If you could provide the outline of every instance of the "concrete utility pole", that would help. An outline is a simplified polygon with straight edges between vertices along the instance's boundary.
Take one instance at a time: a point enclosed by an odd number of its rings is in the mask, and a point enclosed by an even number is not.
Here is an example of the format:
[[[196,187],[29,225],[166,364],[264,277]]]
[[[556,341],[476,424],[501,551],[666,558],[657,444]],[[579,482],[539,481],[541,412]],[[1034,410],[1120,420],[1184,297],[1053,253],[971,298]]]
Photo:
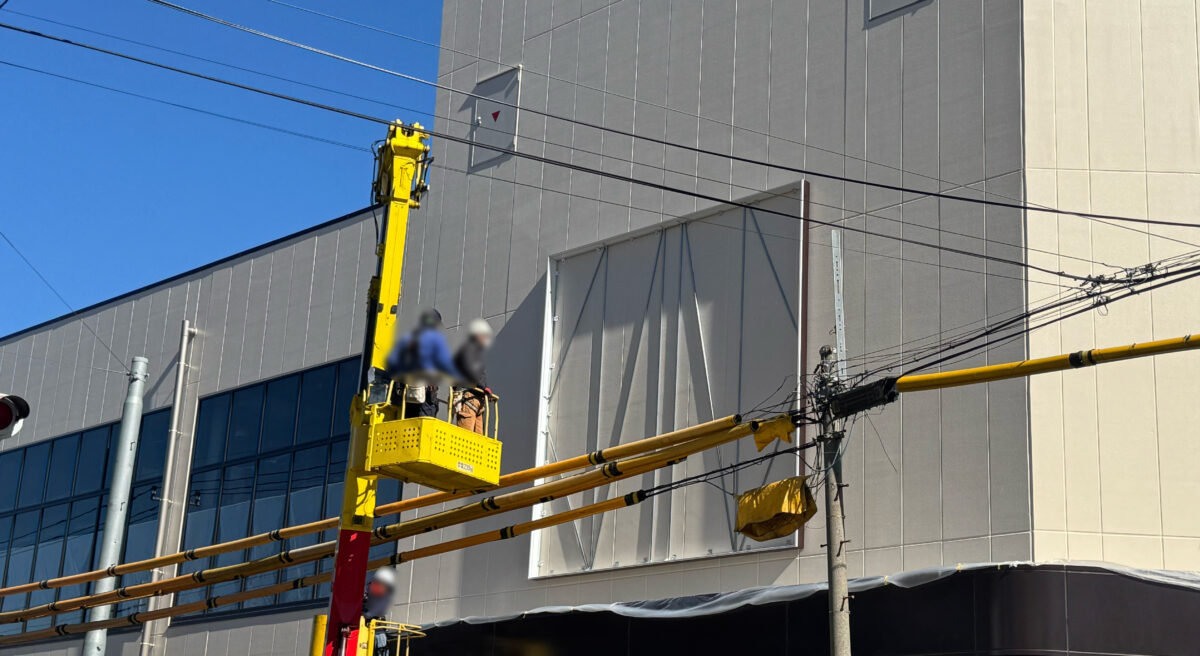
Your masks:
[[[135,357],[132,362],[127,393],[124,403],[109,494],[109,500],[99,561],[100,568],[107,568],[117,564],[120,558],[124,540],[125,524],[128,512],[130,489],[133,476],[141,423],[145,382],[148,376],[148,360],[143,357]],[[101,629],[87,632],[81,656],[105,656],[107,630]],[[112,612],[112,605],[103,605],[92,609],[88,619],[94,621],[110,619]],[[116,581],[114,576],[96,581],[93,593],[98,594],[114,590]]]
[[[834,350],[827,345],[820,348],[821,366],[818,382],[818,388],[821,399],[821,433],[820,440],[823,446],[823,462],[825,482],[826,557],[827,555],[830,656],[851,656],[850,616],[844,529],[844,515],[839,452],[844,434],[835,429],[835,421],[827,400],[837,390],[836,365],[833,360]]]

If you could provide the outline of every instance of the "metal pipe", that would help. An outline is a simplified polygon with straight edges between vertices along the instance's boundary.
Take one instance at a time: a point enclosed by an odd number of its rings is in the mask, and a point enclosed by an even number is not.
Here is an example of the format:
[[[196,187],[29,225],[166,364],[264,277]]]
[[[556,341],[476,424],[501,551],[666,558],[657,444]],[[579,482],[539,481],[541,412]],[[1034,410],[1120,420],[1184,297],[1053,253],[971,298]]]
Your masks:
[[[747,422],[651,453],[615,461],[604,461],[604,466],[529,488],[491,497],[441,512],[377,528],[372,533],[371,547],[473,520],[481,517],[524,508],[639,475],[676,463],[692,454],[722,445],[752,434],[785,438],[794,428],[790,414],[759,422]],[[321,559],[334,554],[336,541],[322,543],[293,549],[255,560],[208,569],[160,581],[132,585],[121,589],[63,600],[30,608],[0,613],[0,623],[17,622],[111,603],[192,589]],[[147,620],[151,617],[148,612],[140,615]]]
[[[619,497],[527,522],[510,525],[498,531],[492,530],[415,549],[371,560],[366,567],[370,570],[503,540],[591,516],[638,504],[647,498],[647,490],[641,490]],[[324,572],[267,586],[209,598],[176,606],[110,619],[99,625],[108,628],[131,626],[174,616],[228,605],[328,582],[333,576],[333,572]],[[98,625],[90,622],[66,625],[39,631],[0,637],[0,647],[78,633]],[[327,628],[327,615],[315,615],[310,637],[310,654],[316,655],[323,654],[324,638]]]
[[[640,454],[696,439],[714,432],[732,428],[742,421],[739,415],[725,417],[661,435],[652,437],[501,476],[498,486],[491,491],[526,483],[617,459]],[[113,569],[114,574],[125,574],[212,556],[323,531],[337,526],[337,517],[284,528],[244,538],[150,559],[117,565]],[[457,492],[437,492],[380,506],[376,510],[377,516],[396,514],[478,494],[483,490],[472,491],[465,490]],[[0,589],[0,597],[42,589],[57,588],[94,581],[109,575],[105,568],[93,571],[18,585]],[[5,614],[0,612],[0,622],[4,621]]]
[[[1043,373],[1086,367],[1108,362],[1145,357],[1159,354],[1200,348],[1200,338],[1187,335],[1182,337],[1106,348],[1096,349],[1015,362],[938,373],[902,376],[896,382],[896,390],[901,393],[936,389],[1023,377]]]
[[[317,614],[313,618],[310,636],[310,645],[309,656],[323,656],[324,650],[325,635],[328,618],[327,614]]]
[[[182,523],[187,508],[188,476],[184,475],[180,491],[176,491],[174,481],[175,465],[181,437],[180,425],[188,364],[188,349],[190,338],[197,332],[185,318],[181,323],[181,331],[168,433],[168,448],[164,464],[156,540],[153,555],[157,557],[162,555],[170,531],[171,505],[179,504],[178,520]],[[150,656],[155,652],[154,633],[163,634],[171,621],[167,618],[160,623],[150,622],[143,626],[140,643],[140,656]],[[160,580],[164,573],[162,569],[154,568],[152,580]],[[161,606],[170,606],[174,600],[169,595],[161,600]],[[184,450],[190,454],[191,446],[190,439]]]
[[[125,523],[128,512],[130,489],[133,475],[141,424],[144,388],[147,377],[148,361],[145,357],[135,357],[132,362],[127,393],[123,406],[117,449],[109,492],[109,499],[99,563],[104,567],[111,567],[119,561],[125,537]],[[86,636],[82,652],[82,656],[104,656],[106,648],[107,629],[90,630]],[[90,621],[103,621],[112,616],[111,604],[93,608],[89,616]],[[95,593],[105,593],[114,589],[116,581],[112,576],[98,581],[95,586]]]

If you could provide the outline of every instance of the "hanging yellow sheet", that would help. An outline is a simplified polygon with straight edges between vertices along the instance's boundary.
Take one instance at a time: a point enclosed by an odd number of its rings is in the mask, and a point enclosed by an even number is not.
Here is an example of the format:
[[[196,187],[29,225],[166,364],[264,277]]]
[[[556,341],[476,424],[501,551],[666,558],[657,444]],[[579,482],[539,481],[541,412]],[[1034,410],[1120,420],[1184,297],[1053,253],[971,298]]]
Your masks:
[[[756,541],[764,541],[787,536],[802,527],[816,512],[815,501],[806,483],[807,477],[801,476],[777,481],[741,494],[738,499],[737,531]]]

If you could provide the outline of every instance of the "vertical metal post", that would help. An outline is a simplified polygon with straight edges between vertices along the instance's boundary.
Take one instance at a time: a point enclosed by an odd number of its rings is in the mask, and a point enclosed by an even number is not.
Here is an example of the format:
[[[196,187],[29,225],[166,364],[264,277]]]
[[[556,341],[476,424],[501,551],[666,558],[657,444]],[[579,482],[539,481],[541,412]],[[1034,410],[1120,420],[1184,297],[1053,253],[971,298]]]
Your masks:
[[[843,264],[841,231],[834,228],[831,232],[831,239],[833,274],[834,316],[835,321],[837,378],[842,381],[846,380],[846,368],[845,357],[847,352],[845,337],[845,323],[843,287]]]
[[[830,651],[830,656],[851,656],[849,599],[846,566],[844,526],[844,512],[841,480],[840,451],[843,435],[835,429],[833,418],[826,401],[823,405],[821,418],[823,454],[826,532]],[[824,345],[820,351],[821,358],[820,387],[825,398],[838,385],[834,376],[833,348]]]
[[[127,394],[123,406],[111,483],[109,490],[109,499],[99,562],[100,568],[108,568],[118,563],[123,545],[130,491],[140,430],[145,382],[147,378],[148,360],[143,357],[134,357],[132,363]],[[82,656],[104,656],[106,649],[107,630],[91,630],[86,634]],[[92,609],[88,619],[94,621],[109,619],[112,613],[112,605],[103,605]],[[97,594],[110,591],[115,587],[115,576],[96,581],[93,592]]]
[[[192,439],[185,439],[180,427],[188,363],[188,346],[196,331],[185,318],[182,322],[175,381],[168,433],[168,448],[164,464],[154,557],[163,556],[168,538],[172,533],[172,519],[181,526],[187,510],[188,478],[185,470],[181,486],[175,486],[175,464],[179,453],[191,454]],[[151,656],[156,650],[155,636],[164,633],[170,622],[170,618],[143,623],[140,644],[140,656]],[[151,598],[150,609],[170,606],[175,595]],[[166,578],[164,571],[156,568],[153,572],[154,581]],[[166,572],[173,574],[176,566],[170,566]],[[172,505],[178,509],[172,514]],[[179,535],[182,531],[173,533]]]

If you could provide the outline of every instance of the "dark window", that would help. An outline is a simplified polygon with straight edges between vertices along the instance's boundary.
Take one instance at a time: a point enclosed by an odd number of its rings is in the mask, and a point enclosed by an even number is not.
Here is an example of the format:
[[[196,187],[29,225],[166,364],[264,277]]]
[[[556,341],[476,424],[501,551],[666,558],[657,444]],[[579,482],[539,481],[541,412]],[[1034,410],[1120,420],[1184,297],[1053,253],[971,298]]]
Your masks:
[[[259,463],[254,495],[249,535],[257,535],[284,526],[291,458],[289,453],[261,459]],[[244,588],[249,589],[272,585],[278,582],[279,570],[248,577]],[[274,542],[249,549],[249,559],[253,560],[270,556],[279,552],[279,544]],[[247,600],[245,607],[272,605],[276,602],[274,596]]]
[[[228,393],[202,400],[199,405],[194,447],[193,468],[220,463],[224,457],[231,398]]]
[[[292,375],[271,382],[267,385],[261,449],[264,453],[291,446],[294,437],[300,376]]]
[[[11,537],[12,522],[13,518],[10,516],[2,516],[0,519],[0,580],[1,582],[8,558],[8,549]]]
[[[258,450],[259,437],[263,407],[264,387],[260,384],[234,392],[229,431],[229,439],[226,458],[230,460],[256,454]]]
[[[40,511],[34,510],[17,514],[14,519],[5,585],[6,587],[30,582],[33,568]],[[4,597],[2,607],[5,612],[26,607],[27,594],[17,594]],[[1,630],[9,625],[0,625]]]
[[[329,469],[327,474],[325,516],[339,516],[342,499],[342,490],[346,466],[348,442],[344,440],[339,440],[332,445]],[[330,586],[327,582],[317,586],[317,598],[324,598],[329,596]],[[337,539],[337,529],[323,531],[322,540],[327,541]],[[333,567],[333,559],[325,559],[320,562],[320,571],[331,571]]]
[[[71,513],[68,525],[66,544],[63,556],[62,575],[83,573],[92,569],[92,552],[98,525],[99,509],[99,499],[95,497],[88,497],[75,502],[71,506]],[[59,591],[58,599],[70,599],[87,594],[87,583],[64,587]],[[56,616],[55,623],[60,625],[83,621],[83,611],[73,611]]]
[[[23,467],[23,475],[17,502],[17,507],[21,507],[40,503],[43,498],[44,485],[51,445],[47,441],[25,448],[25,455]]]
[[[45,495],[46,501],[55,501],[71,496],[80,436],[76,434],[54,440],[51,444],[51,455],[47,489]]]
[[[20,479],[23,452],[19,449],[0,454],[0,511],[8,511],[13,509],[16,503],[18,486]]]
[[[43,510],[33,573],[33,581],[40,581],[59,576],[63,553],[64,540],[67,530],[69,503],[47,507]],[[57,591],[52,588],[31,593],[29,602],[31,606],[46,604],[54,600]],[[39,630],[51,626],[50,616],[28,620],[26,630]]]
[[[161,477],[163,470],[167,449],[170,414],[170,410],[162,410],[143,416],[139,436],[138,454],[134,480],[139,482]]]
[[[387,478],[380,478],[377,483],[376,497],[378,506],[399,501],[400,485],[398,480]],[[395,553],[396,543],[392,542],[370,547],[370,559],[378,559]],[[378,527],[397,522],[394,516],[375,517],[374,526]]]
[[[359,390],[360,361],[356,359],[343,362],[338,367],[338,378],[337,389],[334,400],[333,429],[333,436],[341,436],[349,433],[349,425],[350,405],[353,398]]]
[[[221,469],[213,469],[192,475],[189,487],[189,506],[186,519],[182,548],[186,550],[213,544],[214,540],[217,511],[221,485]],[[180,565],[179,574],[186,574],[202,570],[210,566],[211,558],[205,558],[197,560],[185,562]],[[202,599],[206,596],[206,588],[180,592],[176,599],[179,604],[188,603]]]
[[[107,465],[108,442],[110,427],[107,426],[90,430],[83,433],[80,444],[79,459],[80,466],[76,469],[74,490],[74,494],[91,494],[100,490],[104,472]]]
[[[217,521],[217,542],[224,542],[247,536],[255,474],[255,462],[225,467],[222,480],[222,489]],[[214,565],[219,567],[245,561],[244,551],[235,551],[216,556]],[[229,581],[211,586],[210,594],[215,596],[237,592],[240,587],[240,581]]]
[[[286,525],[290,526],[323,520],[323,502],[328,446],[318,446],[296,452],[293,457]],[[283,571],[283,580],[291,580],[316,573],[316,563],[310,562],[288,568]],[[279,596],[281,602],[309,600],[313,599],[313,587],[288,590]],[[289,539],[285,548],[292,549],[316,544],[319,538],[316,533]]]
[[[140,560],[152,557],[156,541],[159,504],[156,493],[159,487],[159,481],[135,484],[131,490],[126,536],[122,563]],[[144,598],[118,604],[116,614],[122,615],[146,610],[148,600]],[[151,578],[151,571],[129,573],[121,577],[121,585],[127,586],[148,582]]]
[[[302,444],[320,440],[327,440],[330,436],[336,366],[332,365],[305,372],[302,377],[297,443]]]

